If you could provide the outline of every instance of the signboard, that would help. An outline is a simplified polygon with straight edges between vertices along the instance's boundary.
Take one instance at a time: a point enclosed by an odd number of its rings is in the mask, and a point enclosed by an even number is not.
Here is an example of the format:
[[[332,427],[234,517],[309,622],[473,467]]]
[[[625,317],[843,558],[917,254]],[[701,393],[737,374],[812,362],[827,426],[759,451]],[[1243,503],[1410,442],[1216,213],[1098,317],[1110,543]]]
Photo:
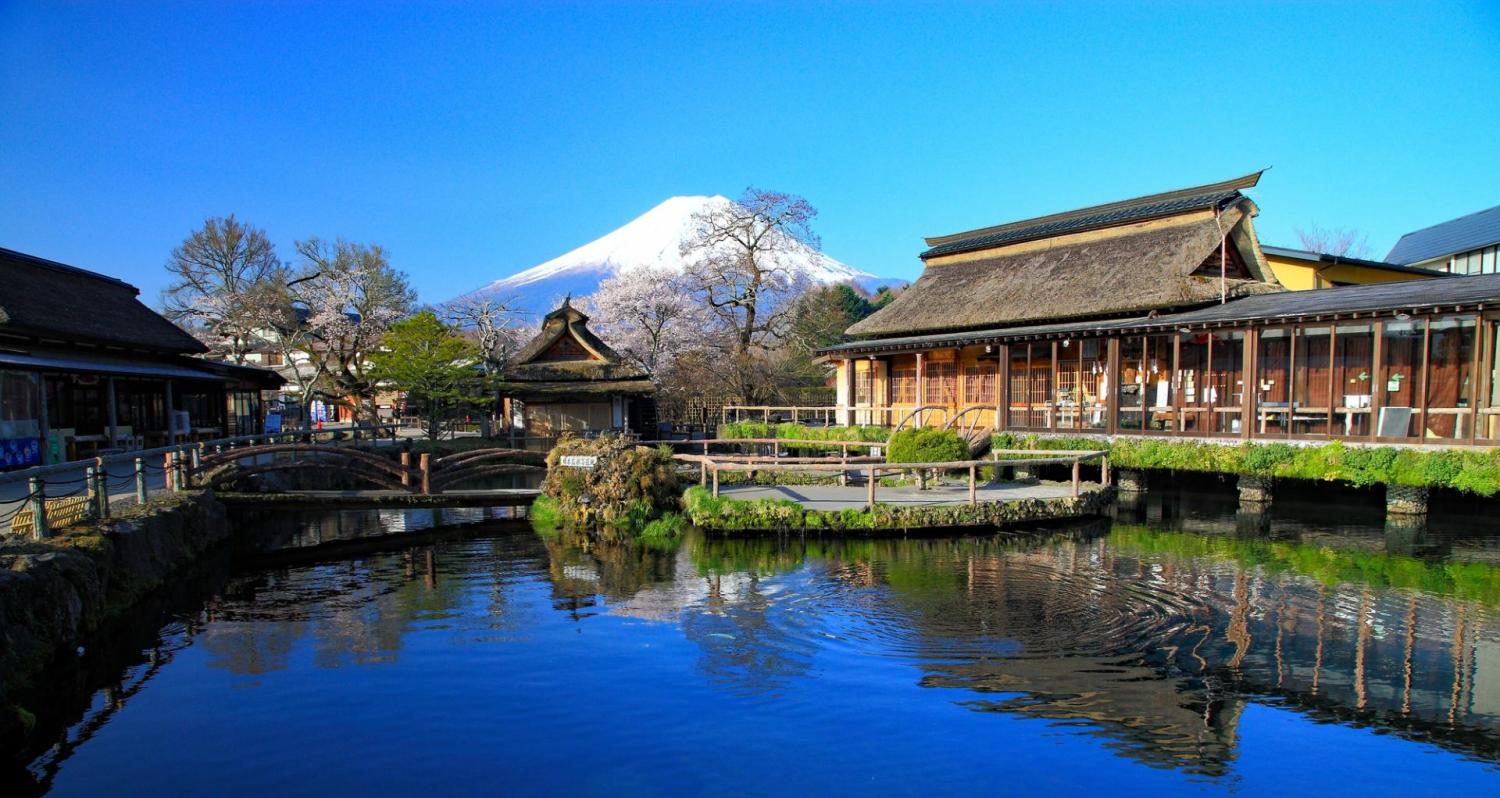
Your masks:
[[[584,456],[572,455],[570,456],[561,456],[559,462],[561,466],[585,469],[592,469],[596,467],[598,456]]]

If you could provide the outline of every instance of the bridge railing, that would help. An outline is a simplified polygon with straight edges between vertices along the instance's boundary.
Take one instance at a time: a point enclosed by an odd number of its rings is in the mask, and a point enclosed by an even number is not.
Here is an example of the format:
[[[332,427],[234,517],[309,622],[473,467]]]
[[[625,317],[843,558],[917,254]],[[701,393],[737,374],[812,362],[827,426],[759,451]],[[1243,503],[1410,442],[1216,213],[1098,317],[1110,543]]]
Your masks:
[[[206,453],[258,445],[299,440],[329,443],[396,440],[396,425],[369,426],[289,431],[230,437],[106,455],[0,473],[0,534],[26,534],[38,539],[48,536],[51,528],[87,519],[110,517],[112,505],[131,502],[144,503],[153,494],[187,487],[191,465]]]
[[[946,462],[916,463],[885,462],[883,458],[849,458],[845,456],[836,461],[832,458],[772,458],[738,455],[676,454],[673,459],[700,465],[700,484],[711,489],[713,497],[719,497],[720,472],[790,471],[795,472],[831,472],[839,474],[840,485],[846,485],[851,474],[863,475],[866,481],[866,505],[873,509],[877,500],[877,487],[881,474],[909,472],[967,470],[968,501],[971,506],[977,503],[978,472],[980,468],[1050,465],[1070,465],[1072,496],[1079,496],[1082,488],[1081,467],[1084,462],[1099,460],[1101,464],[1101,484],[1108,485],[1110,480],[1108,454],[1106,450],[993,450],[989,458]],[[1001,455],[1024,455],[1002,459]]]

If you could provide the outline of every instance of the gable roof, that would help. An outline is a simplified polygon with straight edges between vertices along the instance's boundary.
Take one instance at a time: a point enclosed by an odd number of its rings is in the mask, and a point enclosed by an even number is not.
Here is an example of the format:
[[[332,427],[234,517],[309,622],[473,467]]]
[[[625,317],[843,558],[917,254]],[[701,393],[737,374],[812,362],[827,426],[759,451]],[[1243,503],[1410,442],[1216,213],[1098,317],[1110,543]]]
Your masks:
[[[565,299],[562,305],[544,318],[541,332],[521,349],[502,373],[502,381],[513,382],[588,382],[645,380],[649,386],[649,374],[641,367],[627,361],[589,330],[587,326],[589,317],[571,306],[570,299]],[[587,360],[541,360],[542,356],[565,336],[570,336],[594,357]]]
[[[0,247],[0,324],[0,332],[169,353],[201,353],[208,350],[202,343],[139,301],[137,288],[118,279]]]
[[[887,306],[846,330],[852,336],[883,336],[982,328],[1041,321],[1118,316],[1152,311],[1169,312],[1220,300],[1220,279],[1192,274],[1217,250],[1226,234],[1230,245],[1237,247],[1255,279],[1231,279],[1224,282],[1229,298],[1283,290],[1245,247],[1253,247],[1254,234],[1248,223],[1254,206],[1248,198],[1238,197],[1218,217],[1198,213],[1189,218],[1141,221],[1094,235],[1070,235],[1057,241],[1002,247],[989,254],[953,262],[930,263],[916,282]]]
[[[1500,205],[1403,235],[1384,259],[1392,263],[1405,264],[1418,263],[1440,257],[1469,251],[1500,243]]]
[[[1291,260],[1299,260],[1311,263],[1342,264],[1367,268],[1408,274],[1416,276],[1447,277],[1454,276],[1448,272],[1381,261],[1376,261],[1339,255],[1334,255],[1293,248],[1272,246],[1261,244],[1263,254]]]
[[[1241,196],[1240,189],[1255,187],[1264,169],[1238,178],[1058,213],[965,232],[926,238],[929,249],[919,257],[923,259],[1017,243],[1024,241],[1116,226],[1175,215],[1195,210],[1218,208]]]

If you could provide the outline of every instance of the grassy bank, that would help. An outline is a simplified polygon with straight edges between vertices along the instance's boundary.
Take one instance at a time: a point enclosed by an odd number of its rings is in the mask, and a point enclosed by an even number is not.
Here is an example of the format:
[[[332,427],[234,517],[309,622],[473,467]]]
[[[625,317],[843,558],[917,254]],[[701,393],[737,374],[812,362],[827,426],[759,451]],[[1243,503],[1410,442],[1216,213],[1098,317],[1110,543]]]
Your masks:
[[[1108,443],[1092,438],[1023,436],[1007,433],[994,436],[994,447],[1044,450],[1091,448],[1108,448],[1113,468],[1173,470],[1346,482],[1356,486],[1385,485],[1446,488],[1488,497],[1500,494],[1500,450],[1421,450],[1382,446],[1351,446],[1339,441],[1300,447],[1284,443],[1219,444],[1205,442],[1120,438]]]
[[[684,511],[691,524],[705,529],[745,531],[799,531],[870,532],[963,527],[991,527],[1015,525],[1098,514],[1111,497],[1109,491],[1086,492],[1083,496],[1048,499],[1024,499],[1006,502],[981,502],[976,505],[898,506],[877,503],[874,508],[849,508],[838,510],[810,510],[791,500],[781,499],[742,500],[725,497],[714,498],[707,489],[694,485],[683,496]]]

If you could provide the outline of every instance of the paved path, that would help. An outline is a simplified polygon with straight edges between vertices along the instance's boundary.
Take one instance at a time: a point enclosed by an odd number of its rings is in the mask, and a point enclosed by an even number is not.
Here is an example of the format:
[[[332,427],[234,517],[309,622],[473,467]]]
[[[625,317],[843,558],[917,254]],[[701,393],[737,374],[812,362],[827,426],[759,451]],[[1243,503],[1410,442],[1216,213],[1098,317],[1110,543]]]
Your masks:
[[[811,510],[835,510],[866,507],[868,489],[864,486],[813,485],[796,486],[721,485],[719,495],[742,500],[771,499],[790,499]],[[960,505],[969,503],[967,485],[948,485],[923,491],[913,487],[877,487],[876,499],[878,503],[900,506]],[[1005,482],[991,485],[980,484],[977,490],[977,500],[983,502],[1000,502],[1024,499],[1050,499],[1072,496],[1071,483],[1029,483]],[[1099,487],[1092,483],[1083,483],[1084,491]]]

